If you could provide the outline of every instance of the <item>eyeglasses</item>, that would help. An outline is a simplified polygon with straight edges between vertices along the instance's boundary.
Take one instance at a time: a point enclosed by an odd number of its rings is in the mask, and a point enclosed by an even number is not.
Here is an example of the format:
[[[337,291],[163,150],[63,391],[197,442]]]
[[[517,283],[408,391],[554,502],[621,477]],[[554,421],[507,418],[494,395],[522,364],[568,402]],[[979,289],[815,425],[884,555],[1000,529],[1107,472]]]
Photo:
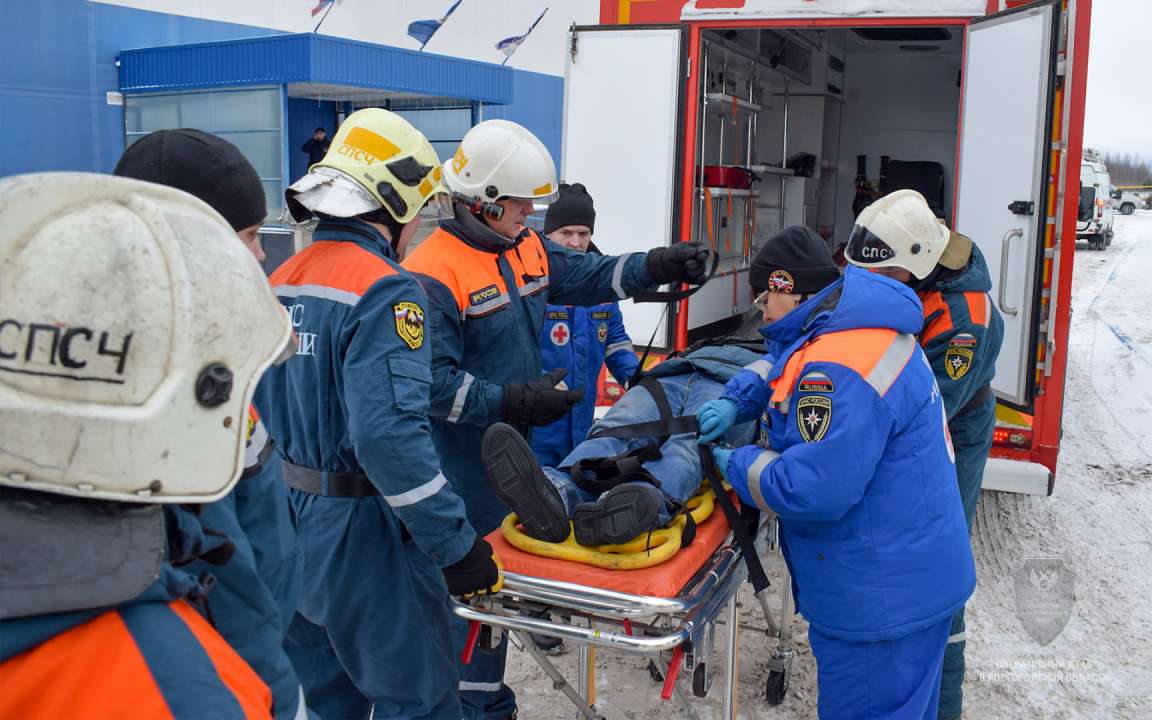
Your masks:
[[[768,311],[766,299],[771,290],[766,290],[756,297],[753,301],[753,306],[763,314],[766,314]]]

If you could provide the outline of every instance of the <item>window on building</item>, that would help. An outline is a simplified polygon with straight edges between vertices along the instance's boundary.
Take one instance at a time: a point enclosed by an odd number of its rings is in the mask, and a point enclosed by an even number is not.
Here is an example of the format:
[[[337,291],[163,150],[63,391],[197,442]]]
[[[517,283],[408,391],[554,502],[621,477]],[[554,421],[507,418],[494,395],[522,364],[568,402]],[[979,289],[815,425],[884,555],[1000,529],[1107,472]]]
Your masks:
[[[237,146],[259,173],[264,187],[268,210],[267,223],[274,223],[281,213],[284,189],[282,89],[275,87],[128,95],[125,99],[126,145],[130,145],[144,135],[160,130],[184,128],[194,128],[220,136]]]

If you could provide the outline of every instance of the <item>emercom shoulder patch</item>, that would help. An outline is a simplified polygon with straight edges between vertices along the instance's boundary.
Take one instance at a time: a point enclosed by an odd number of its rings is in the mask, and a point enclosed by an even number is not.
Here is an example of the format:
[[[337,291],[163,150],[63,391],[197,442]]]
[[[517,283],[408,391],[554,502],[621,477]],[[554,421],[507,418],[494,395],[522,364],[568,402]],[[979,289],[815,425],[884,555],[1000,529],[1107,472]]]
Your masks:
[[[832,411],[832,399],[818,395],[800,397],[797,404],[796,417],[799,431],[805,442],[814,442],[822,439],[830,427]]]
[[[961,333],[952,339],[949,343],[945,358],[945,369],[949,377],[953,380],[958,380],[964,376],[970,368],[975,350],[977,346],[977,341],[971,334]]]
[[[817,371],[812,371],[803,375],[798,383],[796,391],[802,393],[816,392],[819,393],[831,393],[835,390],[831,379],[824,373]]]
[[[394,305],[395,320],[397,332],[401,339],[413,350],[421,348],[424,337],[424,316],[423,311],[418,304],[407,302],[401,302]]]

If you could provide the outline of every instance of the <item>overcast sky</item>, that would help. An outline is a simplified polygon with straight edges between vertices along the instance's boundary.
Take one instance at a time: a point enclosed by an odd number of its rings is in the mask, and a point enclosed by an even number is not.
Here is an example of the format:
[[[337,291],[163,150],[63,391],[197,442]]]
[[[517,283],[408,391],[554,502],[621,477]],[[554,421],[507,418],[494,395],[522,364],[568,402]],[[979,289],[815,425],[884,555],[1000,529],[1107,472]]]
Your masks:
[[[1093,0],[1084,142],[1085,146],[1117,153],[1129,152],[1138,153],[1146,160],[1152,160],[1152,66],[1146,61],[1152,49],[1152,0]]]

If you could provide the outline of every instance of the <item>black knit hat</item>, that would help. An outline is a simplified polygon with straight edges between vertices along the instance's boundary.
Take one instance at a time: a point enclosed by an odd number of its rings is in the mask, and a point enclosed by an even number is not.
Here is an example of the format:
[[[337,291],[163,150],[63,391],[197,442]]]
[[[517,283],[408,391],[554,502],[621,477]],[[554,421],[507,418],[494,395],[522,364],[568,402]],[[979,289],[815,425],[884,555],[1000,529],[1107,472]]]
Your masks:
[[[560,228],[575,225],[587,226],[590,230],[594,230],[595,212],[592,199],[583,185],[578,183],[569,185],[562,183],[559,187],[559,198],[549,205],[545,218],[544,234],[546,235]]]
[[[196,129],[159,130],[143,137],[128,148],[117,163],[114,174],[169,186],[189,193],[204,201],[222,215],[237,232],[263,221],[267,215],[267,205],[264,190],[258,173],[235,145],[217,136]]]
[[[818,292],[840,277],[840,270],[835,264],[824,240],[808,227],[799,225],[787,228],[768,239],[753,259],[749,277],[751,287],[761,292],[768,290],[775,292],[793,294],[812,294]]]

